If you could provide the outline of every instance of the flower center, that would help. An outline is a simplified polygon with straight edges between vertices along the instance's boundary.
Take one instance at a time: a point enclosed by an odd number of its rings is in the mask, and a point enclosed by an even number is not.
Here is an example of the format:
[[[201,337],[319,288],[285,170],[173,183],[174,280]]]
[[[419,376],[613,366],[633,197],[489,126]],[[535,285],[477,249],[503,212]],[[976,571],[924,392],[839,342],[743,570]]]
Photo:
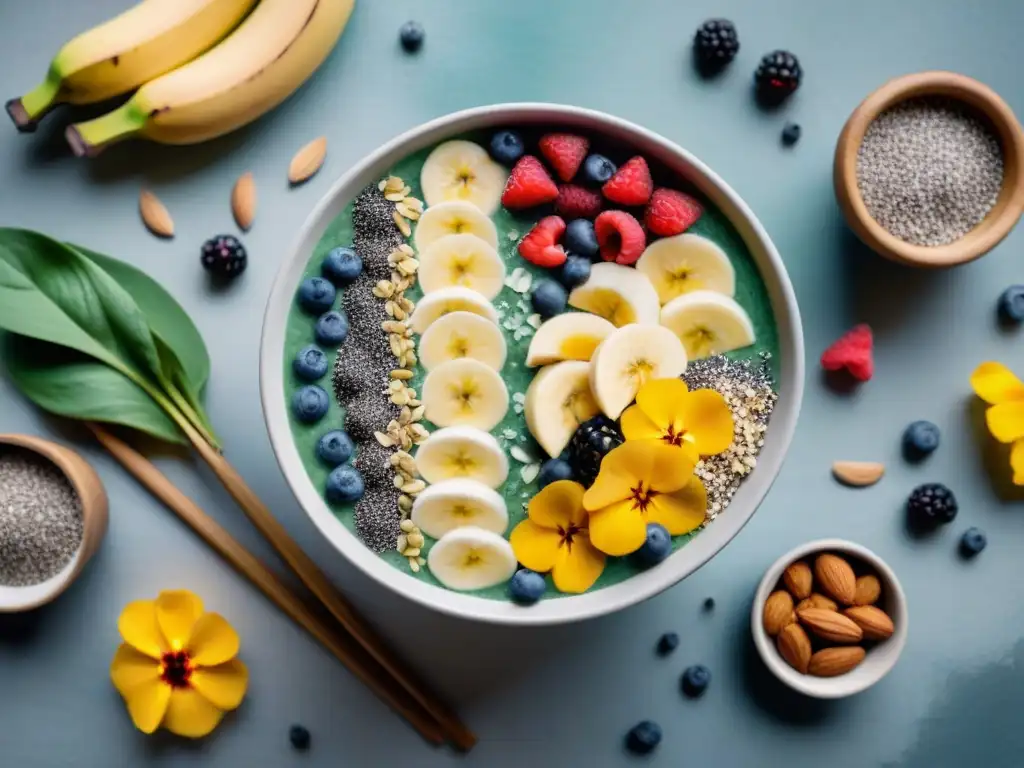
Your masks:
[[[163,653],[162,660],[161,679],[173,688],[184,688],[188,686],[193,670],[191,661],[187,653],[183,651]]]
[[[578,526],[574,523],[570,523],[568,527],[564,529],[561,525],[557,528],[561,538],[560,546],[565,546],[571,550],[573,542],[573,537],[586,531],[586,527]]]
[[[646,513],[648,507],[651,501],[659,493],[651,488],[644,488],[643,481],[639,481],[637,486],[631,489],[632,497],[634,505],[634,509],[638,509],[642,513]]]
[[[661,438],[663,442],[678,447],[682,445],[686,438],[687,430],[681,429],[677,432],[674,424],[669,424]]]

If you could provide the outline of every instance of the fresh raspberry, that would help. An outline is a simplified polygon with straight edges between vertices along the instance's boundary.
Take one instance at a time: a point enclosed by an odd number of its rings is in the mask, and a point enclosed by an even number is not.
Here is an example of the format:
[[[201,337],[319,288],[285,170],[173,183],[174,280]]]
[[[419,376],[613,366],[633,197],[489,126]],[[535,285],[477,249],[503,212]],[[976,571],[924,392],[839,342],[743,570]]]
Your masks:
[[[703,207],[697,200],[689,195],[675,190],[660,188],[653,193],[645,213],[645,221],[648,231],[659,236],[671,236],[683,233],[698,220],[703,212]]]
[[[646,245],[646,236],[639,222],[629,213],[622,211],[605,211],[598,216],[594,222],[596,235],[599,243],[601,256],[606,261],[613,261],[625,265],[632,265],[641,257]]]
[[[611,201],[626,206],[637,206],[646,204],[651,197],[654,187],[650,171],[646,162],[642,156],[636,156],[627,161],[602,188],[605,197]]]
[[[541,219],[519,244],[518,249],[521,256],[531,263],[546,268],[559,266],[566,261],[567,255],[563,248],[557,244],[565,232],[566,224],[560,216],[548,216]]]
[[[501,200],[504,206],[511,209],[519,209],[528,208],[554,201],[558,194],[558,188],[538,158],[526,154],[514,166],[505,186]]]
[[[872,354],[873,340],[871,328],[865,324],[856,326],[831,345],[821,356],[821,366],[828,371],[847,370],[857,381],[867,381],[871,379],[873,374],[873,358]]]
[[[553,133],[543,136],[539,141],[539,148],[542,154],[562,181],[567,182],[572,180],[586,157],[589,147],[589,141],[585,138],[567,133]]]
[[[560,186],[558,196],[555,202],[555,209],[559,214],[568,219],[575,219],[579,218],[594,219],[601,211],[603,203],[600,193],[574,184],[564,184]]]

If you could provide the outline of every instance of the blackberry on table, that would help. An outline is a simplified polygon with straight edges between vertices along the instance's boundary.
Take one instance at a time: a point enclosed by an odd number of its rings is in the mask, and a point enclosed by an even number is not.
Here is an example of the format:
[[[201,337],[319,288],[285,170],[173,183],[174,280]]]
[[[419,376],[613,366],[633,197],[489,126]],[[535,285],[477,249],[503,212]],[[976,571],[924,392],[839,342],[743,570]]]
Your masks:
[[[712,19],[705,22],[697,29],[694,40],[694,52],[699,67],[703,70],[711,72],[722,69],[734,59],[739,51],[740,45],[735,27],[732,22],[724,19]]]
[[[204,268],[213,275],[224,278],[235,278],[244,271],[247,265],[247,254],[245,248],[236,237],[229,235],[222,235],[211,238],[204,243],[201,250],[201,261]]]
[[[755,74],[755,82],[759,98],[766,103],[773,104],[781,103],[799,87],[802,77],[802,70],[796,56],[788,51],[777,50],[763,56]]]
[[[920,525],[939,525],[949,523],[957,516],[958,506],[956,499],[951,490],[941,483],[930,483],[921,485],[914,489],[907,501],[907,511],[913,521]]]
[[[574,477],[587,488],[596,480],[603,457],[624,442],[624,438],[614,421],[604,416],[597,416],[581,424],[571,439],[569,446],[569,463],[573,470]]]

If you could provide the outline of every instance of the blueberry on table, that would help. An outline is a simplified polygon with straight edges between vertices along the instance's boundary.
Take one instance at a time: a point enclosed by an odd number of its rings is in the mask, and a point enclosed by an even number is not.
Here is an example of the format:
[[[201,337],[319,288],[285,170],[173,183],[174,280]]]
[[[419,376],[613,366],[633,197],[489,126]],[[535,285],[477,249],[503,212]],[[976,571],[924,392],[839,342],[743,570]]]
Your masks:
[[[998,307],[998,311],[1000,318],[1005,322],[1012,324],[1019,324],[1024,321],[1024,285],[1012,285],[1003,291],[999,298]]]
[[[592,260],[597,259],[601,253],[593,222],[586,219],[574,219],[567,224],[563,239],[563,244],[566,250],[573,254],[584,256]]]
[[[297,390],[293,395],[291,403],[294,415],[300,421],[306,423],[314,423],[318,421],[327,413],[329,406],[329,396],[324,389],[316,385],[306,385]]]
[[[304,751],[310,748],[311,740],[311,735],[307,728],[297,724],[291,726],[289,730],[289,739],[292,746],[297,750]]]
[[[318,442],[317,452],[319,457],[325,464],[334,467],[344,464],[349,461],[354,452],[354,443],[348,434],[341,430],[333,430],[323,435]]]
[[[711,681],[711,674],[709,669],[703,665],[694,665],[687,668],[683,673],[681,680],[681,686],[683,693],[689,697],[694,698],[703,695]]]
[[[349,331],[349,323],[346,315],[338,311],[329,311],[321,316],[318,320],[315,327],[315,335],[318,342],[325,345],[337,345],[344,341]]]
[[[646,565],[655,565],[666,559],[672,553],[672,539],[666,528],[657,523],[648,523],[645,542],[636,553],[636,558]]]
[[[320,315],[330,310],[337,296],[336,288],[331,282],[321,277],[311,277],[303,281],[299,287],[297,297],[301,307],[310,314]]]
[[[781,136],[783,144],[787,146],[795,145],[801,137],[802,131],[801,126],[798,124],[790,122],[784,126]]]
[[[580,178],[583,183],[593,186],[600,186],[607,182],[616,173],[617,169],[616,165],[605,156],[598,154],[591,154],[586,157],[582,166]]]
[[[957,516],[958,506],[955,496],[945,485],[938,483],[929,483],[921,485],[914,489],[907,501],[907,511],[913,523],[922,526],[933,526],[950,523]]]
[[[328,362],[326,354],[315,345],[309,345],[300,350],[293,361],[293,370],[300,379],[310,382],[315,381],[323,377],[328,369]]]
[[[401,26],[399,36],[402,47],[408,52],[416,52],[422,47],[425,37],[425,31],[423,27],[419,22],[413,21],[409,21]]]
[[[965,557],[974,557],[984,550],[987,544],[987,539],[984,533],[979,529],[975,527],[971,527],[963,533],[960,543],[960,548],[961,554]]]
[[[339,503],[349,503],[357,501],[362,498],[365,488],[363,477],[355,468],[349,465],[343,465],[334,469],[327,478],[326,487],[326,496],[329,501]]]
[[[540,600],[546,589],[544,576],[526,568],[516,571],[509,583],[509,593],[514,601],[521,604],[534,604]]]
[[[903,446],[905,455],[912,459],[922,458],[933,452],[938,448],[940,441],[940,430],[934,423],[920,419],[908,425],[903,434]]]
[[[511,168],[525,153],[525,145],[520,135],[514,131],[503,130],[495,133],[492,137],[489,144],[489,153],[494,161]]]
[[[236,277],[244,271],[247,265],[247,256],[245,248],[238,239],[230,235],[224,235],[211,238],[204,243],[201,250],[201,262],[204,268],[214,276],[228,279]]]
[[[665,656],[673,652],[679,646],[679,637],[677,633],[673,632],[668,632],[660,636],[657,647],[658,655]]]
[[[567,310],[568,295],[564,287],[554,280],[544,279],[537,283],[532,295],[531,300],[534,311],[546,320]]]
[[[538,487],[543,488],[555,481],[573,479],[573,472],[571,467],[568,462],[559,458],[546,460],[541,467],[537,479]]]
[[[645,720],[634,726],[628,733],[626,739],[626,749],[635,754],[648,754],[656,748],[662,739],[662,730],[660,726],[652,721]]]
[[[576,255],[570,254],[560,269],[558,276],[561,283],[569,290],[583,284],[589,279],[591,270],[591,262],[589,258],[581,255]]]
[[[321,265],[321,275],[336,285],[344,286],[356,280],[362,272],[362,260],[352,247],[337,247],[328,252]]]
[[[709,611],[713,610],[715,606],[715,601],[713,597],[709,597],[705,599],[703,604],[704,610]]]

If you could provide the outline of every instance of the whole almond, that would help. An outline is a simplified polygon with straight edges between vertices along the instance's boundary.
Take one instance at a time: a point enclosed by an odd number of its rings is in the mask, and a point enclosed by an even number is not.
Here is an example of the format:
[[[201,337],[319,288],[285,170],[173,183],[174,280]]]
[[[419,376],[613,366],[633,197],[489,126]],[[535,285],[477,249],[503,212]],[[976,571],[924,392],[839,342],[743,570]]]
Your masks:
[[[799,603],[796,608],[798,610],[805,608],[819,608],[834,611],[838,611],[838,605],[833,600],[818,593],[812,593],[811,596]]]
[[[852,619],[835,611],[818,608],[805,608],[797,613],[798,618],[801,623],[818,637],[837,643],[846,644],[860,642],[863,637],[863,631]]]
[[[232,191],[231,204],[233,215],[239,227],[244,231],[248,231],[253,223],[256,211],[257,201],[256,188],[252,172],[247,172],[238,179]]]
[[[326,137],[322,136],[312,141],[299,150],[294,156],[289,166],[288,177],[290,183],[294,185],[304,182],[312,176],[321,168],[326,156],[327,142]]]
[[[846,609],[843,613],[861,628],[864,639],[875,640],[883,640],[891,637],[894,632],[894,625],[890,617],[883,611],[877,607],[868,605],[855,607]]]
[[[855,596],[856,586],[856,577],[851,567],[844,559],[832,554],[822,554],[816,559],[814,573],[819,585],[826,594],[845,605],[852,604]]]
[[[876,462],[838,461],[833,463],[832,468],[833,473],[837,480],[848,486],[861,487],[872,485],[880,480],[884,473],[884,465]]]
[[[865,650],[857,645],[822,649],[812,655],[809,661],[808,668],[809,674],[821,677],[832,677],[844,674],[854,669],[864,658],[866,654]]]
[[[140,192],[139,203],[140,215],[146,227],[154,234],[160,237],[171,238],[174,234],[174,223],[167,209],[155,194],[144,189]]]
[[[810,567],[805,561],[798,561],[787,567],[783,574],[783,582],[792,595],[797,600],[803,600],[810,596],[813,583],[813,575]]]
[[[763,614],[763,626],[768,635],[773,637],[779,634],[782,629],[796,620],[793,599],[787,591],[779,590],[771,594],[766,601]]]
[[[881,594],[881,587],[879,579],[875,576],[871,574],[857,577],[855,587],[854,605],[861,606],[874,604],[879,598]]]
[[[787,663],[802,674],[807,674],[812,652],[811,642],[803,628],[798,624],[788,624],[780,633],[777,639],[777,648],[780,654]]]

